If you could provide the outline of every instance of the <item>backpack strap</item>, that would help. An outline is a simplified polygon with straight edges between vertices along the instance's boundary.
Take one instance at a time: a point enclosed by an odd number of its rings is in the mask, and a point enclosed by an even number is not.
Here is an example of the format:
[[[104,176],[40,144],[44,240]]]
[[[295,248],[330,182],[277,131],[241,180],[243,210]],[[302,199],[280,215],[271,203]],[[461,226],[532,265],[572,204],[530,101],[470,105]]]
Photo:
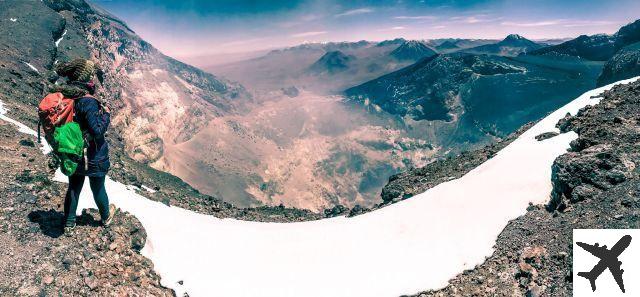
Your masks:
[[[39,118],[37,126],[37,140],[40,145],[41,143],[41,131],[42,121],[40,117]]]

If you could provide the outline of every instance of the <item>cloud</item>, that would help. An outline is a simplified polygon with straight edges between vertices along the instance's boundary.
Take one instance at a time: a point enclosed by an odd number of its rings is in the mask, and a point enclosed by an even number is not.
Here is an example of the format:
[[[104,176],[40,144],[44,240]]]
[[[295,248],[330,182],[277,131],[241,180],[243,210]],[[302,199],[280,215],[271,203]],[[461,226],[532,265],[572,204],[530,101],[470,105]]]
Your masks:
[[[363,14],[370,13],[374,11],[374,9],[370,8],[360,8],[358,9],[348,10],[341,13],[335,15],[335,17],[340,17],[358,15]]]
[[[383,32],[395,31],[404,30],[408,28],[404,26],[395,26],[394,27],[379,29],[377,31]]]
[[[298,38],[316,36],[325,34],[329,33],[326,31],[312,31],[308,32],[304,32],[291,35],[290,37],[294,38]]]
[[[501,25],[506,26],[527,27],[533,27],[548,26],[557,25],[561,24],[561,20],[546,20],[548,21],[528,22],[512,22],[506,21],[508,22],[502,22]]]
[[[433,20],[437,19],[437,17],[429,15],[422,15],[418,16],[395,16],[394,19],[409,20]]]
[[[548,20],[533,22],[513,22],[507,21],[508,22],[503,22],[500,24],[506,26],[525,27],[535,27],[552,26],[575,27],[595,26],[599,26],[617,24],[617,23],[609,21],[590,21],[558,19],[559,20]]]
[[[449,19],[452,20],[452,21],[462,23],[470,24],[483,23],[497,21],[503,19],[501,18],[485,18],[489,15],[483,14],[477,14],[479,15],[467,16],[463,16],[453,17]]]
[[[571,22],[564,24],[563,23],[563,27],[576,27],[595,26],[614,25],[614,24],[619,25],[619,23],[610,21],[573,21],[575,22]]]
[[[446,28],[446,26],[442,25],[436,25],[438,26],[433,26],[434,29],[439,29]]]

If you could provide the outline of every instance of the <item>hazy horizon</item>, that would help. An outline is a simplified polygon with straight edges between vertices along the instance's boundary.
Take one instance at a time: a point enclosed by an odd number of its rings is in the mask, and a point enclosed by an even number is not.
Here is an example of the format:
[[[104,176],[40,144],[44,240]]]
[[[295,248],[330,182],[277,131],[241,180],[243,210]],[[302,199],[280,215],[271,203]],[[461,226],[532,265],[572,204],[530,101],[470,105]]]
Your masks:
[[[347,1],[290,0],[282,1],[242,0],[238,1],[226,0],[214,1],[196,0],[179,2],[164,0],[111,0],[95,2],[126,22],[132,29],[166,54],[180,58],[214,55],[247,53],[291,46],[311,42],[351,41],[366,40],[376,41],[402,37],[410,39],[465,38],[500,39],[511,33],[517,33],[531,39],[550,39],[575,37],[582,34],[613,33],[621,26],[636,19],[634,12],[640,11],[640,1],[624,0],[613,3],[602,1],[559,1],[541,0],[524,3],[512,0],[479,0],[467,1],[445,0],[371,0]]]

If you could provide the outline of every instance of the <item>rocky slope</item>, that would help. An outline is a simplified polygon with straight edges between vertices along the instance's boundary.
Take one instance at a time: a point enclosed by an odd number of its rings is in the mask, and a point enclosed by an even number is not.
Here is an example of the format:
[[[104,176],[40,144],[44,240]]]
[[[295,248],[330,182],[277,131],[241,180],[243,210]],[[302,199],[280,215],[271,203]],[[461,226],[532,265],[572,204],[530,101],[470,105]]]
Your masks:
[[[45,158],[32,137],[18,132],[17,127],[0,119],[0,162],[3,168],[0,177],[0,256],[0,296],[50,296],[54,295],[69,296],[174,296],[173,291],[161,286],[159,277],[153,270],[153,264],[139,253],[146,240],[146,233],[137,219],[125,213],[118,215],[110,228],[101,228],[97,211],[85,212],[78,220],[78,226],[72,236],[62,235],[62,207],[66,185],[51,181],[47,171]]]
[[[605,93],[601,102],[596,106],[584,108],[575,117],[568,117],[557,124],[562,131],[575,131],[580,137],[572,142],[570,151],[556,159],[553,169],[553,192],[548,206],[531,205],[526,214],[510,222],[498,238],[493,255],[484,263],[459,275],[450,281],[450,285],[441,290],[424,292],[414,296],[570,296],[572,292],[572,230],[578,228],[639,228],[638,219],[640,215],[640,174],[637,169],[640,161],[640,140],[637,127],[640,122],[640,81],[629,85],[619,86]]]
[[[383,202],[380,206],[403,200],[424,192],[429,189],[441,183],[461,177],[490,158],[513,141],[525,131],[531,127],[534,123],[530,123],[525,125],[513,133],[496,143],[475,150],[465,151],[457,155],[445,157],[436,160],[424,167],[416,168],[391,176],[388,182],[383,189],[381,195]]]
[[[459,90],[461,85],[470,81],[474,75],[491,75],[513,73],[522,73],[525,69],[471,55],[444,55],[426,59],[399,71],[350,89],[345,92],[349,99],[364,104],[375,104],[387,112],[403,116],[407,115],[416,120],[451,120],[455,106],[453,101]]]
[[[617,81],[640,75],[640,42],[638,42],[623,48],[619,51],[611,58],[606,63],[601,74],[598,79],[597,85],[602,86]]]
[[[278,221],[301,220],[320,217],[309,212],[281,207],[266,207],[254,209],[237,209],[215,197],[199,193],[179,178],[150,167],[148,162],[157,157],[162,159],[163,155],[157,153],[156,146],[169,147],[168,142],[158,141],[159,132],[165,131],[166,135],[173,134],[179,141],[198,131],[199,127],[195,122],[180,122],[185,113],[195,113],[192,121],[202,121],[217,114],[232,114],[241,110],[245,93],[242,88],[165,56],[137,37],[120,21],[96,7],[91,6],[83,1],[16,1],[0,2],[0,65],[0,98],[9,108],[11,118],[26,124],[35,130],[37,119],[35,108],[44,93],[43,86],[51,73],[50,68],[59,57],[93,57],[100,62],[105,73],[99,96],[109,103],[114,114],[113,129],[108,135],[111,151],[112,168],[110,175],[118,181],[139,186],[146,185],[158,191],[148,194],[149,198],[169,204],[223,217],[237,217],[249,220]],[[165,121],[174,105],[173,100],[186,100],[184,109],[176,113],[175,121]],[[146,96],[137,93],[159,87],[167,91]],[[179,96],[173,96],[170,90],[182,90]],[[207,107],[198,111],[196,106]]]
[[[44,93],[43,87],[52,73],[50,69],[57,60],[67,57],[94,57],[104,71],[104,84],[99,88],[100,96],[110,105],[113,112],[112,129],[108,134],[112,164],[111,176],[125,184],[147,185],[159,189],[150,198],[197,211],[217,215],[271,220],[276,218],[297,220],[307,216],[307,212],[276,207],[250,210],[238,209],[213,197],[201,194],[176,177],[149,167],[149,162],[156,160],[154,167],[167,170],[165,154],[175,143],[186,141],[202,128],[201,123],[215,116],[234,114],[242,110],[246,96],[243,88],[165,56],[136,36],[120,21],[101,10],[82,1],[16,1],[0,1],[0,82],[0,99],[9,107],[11,117],[35,129],[37,120],[35,108]]]
[[[600,73],[600,66],[573,58],[507,57],[455,53],[442,55],[426,59],[398,71],[344,91],[348,100],[370,110],[387,112],[402,117],[409,123],[413,121],[429,121],[455,126],[455,130],[449,134],[451,141],[466,142],[475,142],[490,135],[503,137],[512,133],[527,122],[535,121],[568,100],[587,90],[593,88],[596,76]]]

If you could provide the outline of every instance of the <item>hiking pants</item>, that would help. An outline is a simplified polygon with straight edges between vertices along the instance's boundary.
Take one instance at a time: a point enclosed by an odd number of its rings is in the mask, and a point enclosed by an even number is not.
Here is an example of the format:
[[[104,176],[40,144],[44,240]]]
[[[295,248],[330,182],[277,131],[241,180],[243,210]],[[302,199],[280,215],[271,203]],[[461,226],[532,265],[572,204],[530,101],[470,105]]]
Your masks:
[[[64,213],[67,227],[75,224],[77,207],[78,207],[78,203],[85,179],[85,176],[79,175],[73,175],[69,177],[69,185],[65,200],[64,209]],[[90,187],[93,194],[94,200],[98,208],[103,221],[109,217],[109,202],[105,187],[105,176],[100,177],[89,177]]]

